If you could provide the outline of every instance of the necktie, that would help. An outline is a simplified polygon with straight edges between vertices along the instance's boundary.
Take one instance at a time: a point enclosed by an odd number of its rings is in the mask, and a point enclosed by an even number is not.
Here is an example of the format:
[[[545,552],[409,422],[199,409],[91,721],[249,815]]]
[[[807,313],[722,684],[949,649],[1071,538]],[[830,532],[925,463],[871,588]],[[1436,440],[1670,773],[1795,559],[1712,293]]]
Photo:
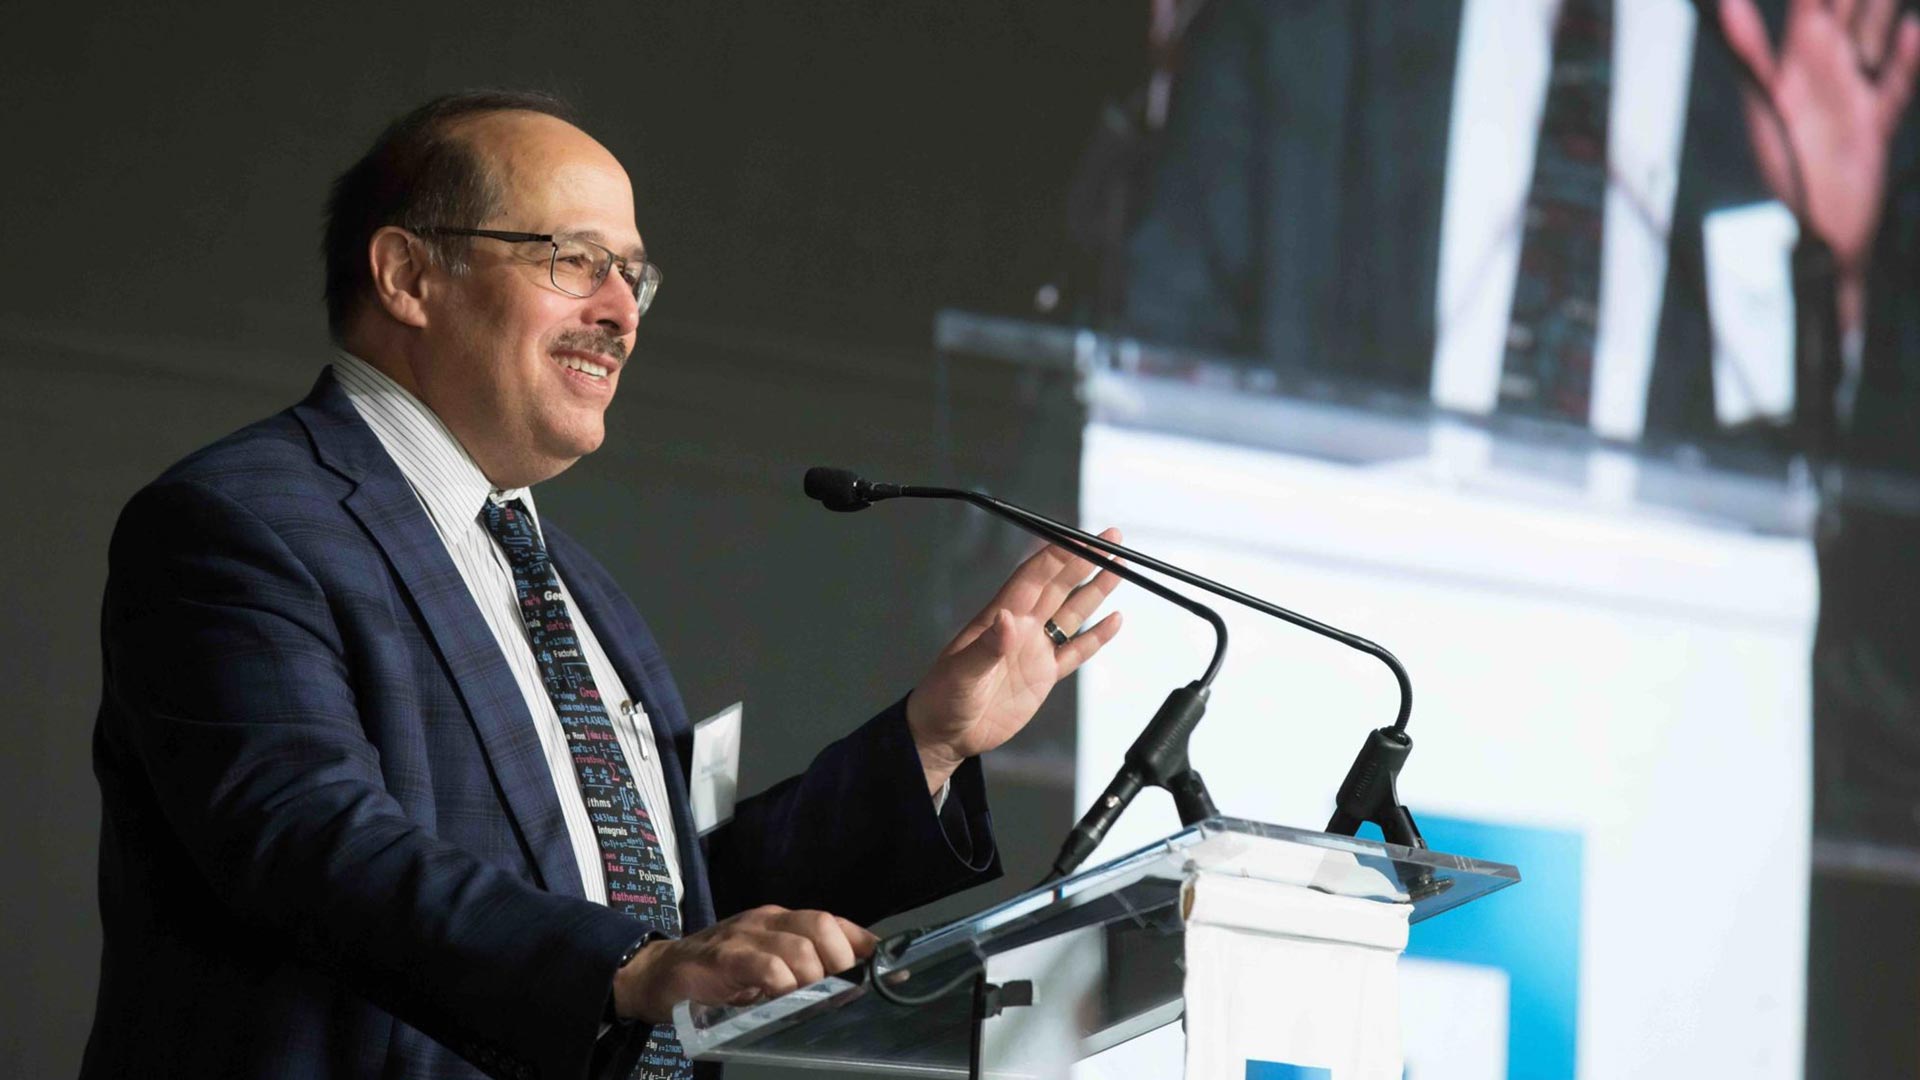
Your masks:
[[[482,523],[507,556],[531,650],[565,733],[579,786],[600,851],[609,906],[634,917],[643,929],[678,935],[681,923],[675,892],[655,829],[625,760],[576,633],[574,623],[534,520],[520,499],[499,503],[489,499],[479,515]],[[670,1023],[654,1027],[632,1077],[636,1080],[691,1080],[691,1066]]]
[[[1607,139],[1611,75],[1612,0],[1563,0],[1553,35],[1551,72],[1525,217],[1521,255],[1499,393],[1499,409],[1563,417],[1584,425],[1588,421],[1598,314],[1602,225],[1608,174]]]

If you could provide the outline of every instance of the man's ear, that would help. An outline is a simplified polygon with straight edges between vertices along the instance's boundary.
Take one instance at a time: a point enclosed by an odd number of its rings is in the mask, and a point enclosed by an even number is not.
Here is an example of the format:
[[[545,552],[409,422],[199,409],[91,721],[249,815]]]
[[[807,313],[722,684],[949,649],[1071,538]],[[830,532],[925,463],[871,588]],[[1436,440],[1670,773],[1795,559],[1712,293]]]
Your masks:
[[[396,226],[385,226],[375,232],[370,240],[367,253],[374,297],[390,317],[404,325],[424,329],[428,321],[424,300],[427,271],[426,253],[415,236]]]

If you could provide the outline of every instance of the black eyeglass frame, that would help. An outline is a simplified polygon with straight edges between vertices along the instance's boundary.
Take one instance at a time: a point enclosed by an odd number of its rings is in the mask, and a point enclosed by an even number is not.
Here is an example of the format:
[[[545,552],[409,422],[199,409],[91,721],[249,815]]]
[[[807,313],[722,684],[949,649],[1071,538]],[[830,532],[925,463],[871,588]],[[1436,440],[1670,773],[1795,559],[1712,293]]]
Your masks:
[[[645,315],[663,278],[658,265],[644,259],[629,259],[596,242],[583,237],[567,236],[569,240],[589,245],[603,252],[604,256],[594,276],[592,289],[586,293],[573,292],[558,281],[557,260],[561,249],[558,241],[562,235],[459,227],[434,226],[416,230],[422,236],[463,236],[493,239],[511,243],[545,242],[552,246],[549,258],[549,278],[554,287],[566,295],[585,298],[595,295],[611,274],[614,264],[637,270],[635,275],[628,283],[638,306],[638,315]]]

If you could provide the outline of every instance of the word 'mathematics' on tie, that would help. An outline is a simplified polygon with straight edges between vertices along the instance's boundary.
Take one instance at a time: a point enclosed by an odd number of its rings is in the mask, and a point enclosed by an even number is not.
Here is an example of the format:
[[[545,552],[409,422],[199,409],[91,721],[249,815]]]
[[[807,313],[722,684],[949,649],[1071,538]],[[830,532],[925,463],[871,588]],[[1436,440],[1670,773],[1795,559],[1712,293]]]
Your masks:
[[[1608,135],[1611,81],[1612,0],[1563,0],[1553,34],[1551,70],[1526,208],[1519,267],[1499,389],[1499,409],[1561,417],[1585,425],[1589,418],[1598,323],[1604,208],[1608,182]]]
[[[489,499],[478,517],[504,552],[512,571],[521,617],[545,688],[560,719],[601,856],[609,906],[633,916],[643,929],[678,935],[681,924],[677,898],[657,834],[617,740],[615,731],[580,645],[574,622],[532,515],[519,499],[502,503]],[[632,1080],[691,1080],[691,1065],[670,1023],[653,1027]]]

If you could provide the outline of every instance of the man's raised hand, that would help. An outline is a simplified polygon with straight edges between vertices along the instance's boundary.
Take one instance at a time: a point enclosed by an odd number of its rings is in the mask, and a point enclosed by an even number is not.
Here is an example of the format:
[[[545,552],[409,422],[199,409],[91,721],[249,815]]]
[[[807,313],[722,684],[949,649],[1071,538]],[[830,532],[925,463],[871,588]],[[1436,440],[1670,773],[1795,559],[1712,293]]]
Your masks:
[[[1086,662],[1120,631],[1120,617],[1117,611],[1088,627],[1088,621],[1121,579],[1107,571],[1090,578],[1094,565],[1058,546],[1049,545],[1020,565],[987,606],[954,637],[907,700],[907,717],[931,791],[937,791],[961,762],[1005,743],[1028,723],[1055,685]],[[1069,640],[1057,645],[1044,628],[1049,619]],[[1117,542],[1120,531],[1108,528],[1101,537]]]
[[[1894,0],[1789,0],[1784,30],[1776,50],[1753,0],[1720,0],[1720,19],[1728,44],[1759,85],[1744,87],[1749,137],[1766,183],[1833,251],[1839,274],[1839,312],[1844,326],[1859,327],[1864,311],[1864,284],[1884,199],[1889,148],[1920,71],[1920,20]],[[1767,101],[1780,114],[1777,125]],[[1781,141],[1782,125],[1791,144]]]

